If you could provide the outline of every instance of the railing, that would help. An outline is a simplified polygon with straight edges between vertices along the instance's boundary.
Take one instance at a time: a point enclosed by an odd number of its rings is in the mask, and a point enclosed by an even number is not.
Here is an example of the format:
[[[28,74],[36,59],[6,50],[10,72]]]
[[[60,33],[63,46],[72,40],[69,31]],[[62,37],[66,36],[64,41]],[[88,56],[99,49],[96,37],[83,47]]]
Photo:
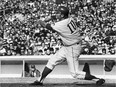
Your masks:
[[[22,61],[23,63],[23,68],[22,66],[23,74],[23,78],[24,76],[24,65],[26,61],[33,61],[40,60],[45,61],[49,59],[51,57],[49,56],[0,56],[0,75],[1,73],[1,61]],[[109,59],[116,60],[116,55],[81,55],[79,59],[80,60],[99,60],[103,61],[103,65],[104,67],[105,60]],[[105,75],[105,71],[103,69],[103,75]]]
[[[47,60],[51,57],[49,56],[0,56],[0,60],[10,60],[8,61],[13,60],[18,60],[16,61],[21,60]],[[113,59],[115,60],[116,59],[116,55],[81,55],[79,59],[80,60],[100,60]]]

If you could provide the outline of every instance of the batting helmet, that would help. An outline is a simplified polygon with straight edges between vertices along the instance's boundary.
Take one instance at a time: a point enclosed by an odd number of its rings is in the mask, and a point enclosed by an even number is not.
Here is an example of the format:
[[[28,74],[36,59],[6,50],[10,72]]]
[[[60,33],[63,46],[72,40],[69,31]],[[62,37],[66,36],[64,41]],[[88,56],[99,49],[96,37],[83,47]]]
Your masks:
[[[59,12],[63,15],[65,16],[63,17],[68,17],[69,11],[69,9],[68,8],[64,6],[60,6],[58,10],[58,12]]]

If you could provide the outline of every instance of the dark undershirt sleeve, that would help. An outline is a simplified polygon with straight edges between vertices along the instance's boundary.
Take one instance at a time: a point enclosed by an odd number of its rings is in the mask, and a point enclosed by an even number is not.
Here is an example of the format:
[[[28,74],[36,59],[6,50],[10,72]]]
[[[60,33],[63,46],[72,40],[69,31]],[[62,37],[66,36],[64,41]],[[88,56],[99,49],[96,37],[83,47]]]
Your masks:
[[[50,24],[47,24],[46,27],[47,29],[52,30],[53,30],[53,29]]]

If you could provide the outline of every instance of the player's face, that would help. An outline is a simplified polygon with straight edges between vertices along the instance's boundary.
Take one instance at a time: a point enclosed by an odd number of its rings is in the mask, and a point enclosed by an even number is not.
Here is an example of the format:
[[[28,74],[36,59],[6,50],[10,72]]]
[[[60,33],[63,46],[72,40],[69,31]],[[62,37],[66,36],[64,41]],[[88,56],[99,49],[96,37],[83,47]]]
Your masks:
[[[56,18],[61,20],[63,17],[64,16],[60,13],[62,12],[58,12],[56,16]]]
[[[57,17],[59,20],[61,13],[58,11],[56,15],[56,19]]]

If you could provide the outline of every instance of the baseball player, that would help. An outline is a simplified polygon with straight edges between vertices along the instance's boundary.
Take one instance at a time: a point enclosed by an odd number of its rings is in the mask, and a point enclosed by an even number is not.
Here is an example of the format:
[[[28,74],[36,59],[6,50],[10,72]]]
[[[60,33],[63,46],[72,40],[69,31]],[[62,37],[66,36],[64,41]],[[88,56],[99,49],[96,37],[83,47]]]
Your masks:
[[[69,69],[70,72],[73,77],[77,79],[92,80],[96,81],[97,86],[98,85],[102,85],[105,81],[106,80],[102,79],[96,77],[92,75],[91,75],[89,70],[85,68],[84,69],[83,71],[79,71],[78,66],[79,68],[79,57],[81,53],[81,37],[79,29],[77,28],[76,21],[71,17],[69,17],[69,9],[67,7],[61,6],[60,6],[58,10],[57,18],[60,18],[60,21],[55,23],[56,24],[47,24],[41,20],[39,20],[40,25],[50,30],[54,30],[59,33],[61,39],[63,43],[63,45],[59,51],[58,51],[53,55],[51,57],[48,61],[48,62],[44,69],[42,73],[42,75],[38,80],[34,81],[35,82],[30,84],[33,85],[43,85],[43,82],[47,75],[51,73],[55,67],[57,65],[63,62],[63,61],[67,61],[67,62]]]

